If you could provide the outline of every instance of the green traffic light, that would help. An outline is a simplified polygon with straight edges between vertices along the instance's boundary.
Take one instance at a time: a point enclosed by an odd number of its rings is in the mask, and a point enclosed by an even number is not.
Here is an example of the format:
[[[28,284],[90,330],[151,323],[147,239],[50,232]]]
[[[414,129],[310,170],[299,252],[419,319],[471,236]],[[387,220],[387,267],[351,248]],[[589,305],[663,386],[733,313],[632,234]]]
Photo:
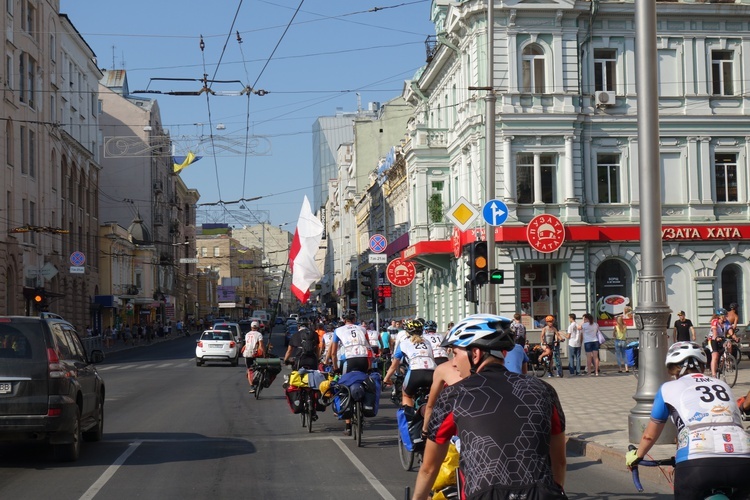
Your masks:
[[[504,282],[504,270],[495,269],[490,271],[489,282],[492,284],[503,284]]]

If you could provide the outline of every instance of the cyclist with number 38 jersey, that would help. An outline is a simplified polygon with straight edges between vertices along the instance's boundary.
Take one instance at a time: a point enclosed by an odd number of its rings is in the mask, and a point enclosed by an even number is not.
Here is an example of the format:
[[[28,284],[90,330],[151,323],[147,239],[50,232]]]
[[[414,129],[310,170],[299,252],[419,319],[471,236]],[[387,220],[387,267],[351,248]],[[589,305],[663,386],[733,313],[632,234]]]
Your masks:
[[[670,417],[676,426],[678,434],[675,461],[674,488],[675,498],[682,500],[701,499],[713,489],[733,489],[732,498],[745,499],[750,498],[750,482],[747,477],[750,470],[750,437],[743,429],[739,409],[727,383],[704,374],[707,360],[704,350],[695,342],[677,342],[670,347],[665,362],[668,372],[677,379],[666,382],[661,386],[655,398],[650,420],[644,432],[637,450],[631,450],[626,457],[626,465],[630,467],[638,465],[657,440]]]

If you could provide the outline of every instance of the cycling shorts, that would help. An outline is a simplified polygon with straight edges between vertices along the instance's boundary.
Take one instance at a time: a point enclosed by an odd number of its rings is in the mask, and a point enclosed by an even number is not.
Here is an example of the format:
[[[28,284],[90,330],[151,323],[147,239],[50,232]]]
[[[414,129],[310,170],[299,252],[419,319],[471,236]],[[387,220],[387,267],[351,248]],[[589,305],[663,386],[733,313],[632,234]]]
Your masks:
[[[252,368],[253,365],[255,361],[255,358],[245,358],[244,357],[246,366],[248,369]]]
[[[432,384],[434,370],[425,370],[421,369],[419,370],[409,370],[405,377],[402,388],[403,392],[408,396],[413,397],[420,387],[425,387],[430,388]]]
[[[718,457],[687,460],[676,464],[674,478],[674,497],[681,500],[702,500],[710,493],[711,488],[734,488],[738,491],[728,496],[732,498],[750,498],[750,483],[747,479],[747,472],[750,468],[750,457],[744,458],[740,457],[728,458]]]
[[[537,500],[564,500],[568,498],[561,487],[554,483],[550,485],[540,482],[531,486],[511,487],[505,487],[501,485],[492,486],[469,497],[470,500],[503,500],[514,499]]]
[[[725,338],[719,338],[717,339],[712,339],[708,341],[707,346],[712,353],[716,352],[717,353],[724,353],[724,346]]]
[[[342,374],[351,372],[356,371],[367,373],[369,370],[369,361],[367,357],[358,357],[356,358],[352,358],[340,360],[339,368]]]
[[[445,357],[436,357],[435,360],[436,365],[439,365],[448,361],[449,361],[449,358]]]

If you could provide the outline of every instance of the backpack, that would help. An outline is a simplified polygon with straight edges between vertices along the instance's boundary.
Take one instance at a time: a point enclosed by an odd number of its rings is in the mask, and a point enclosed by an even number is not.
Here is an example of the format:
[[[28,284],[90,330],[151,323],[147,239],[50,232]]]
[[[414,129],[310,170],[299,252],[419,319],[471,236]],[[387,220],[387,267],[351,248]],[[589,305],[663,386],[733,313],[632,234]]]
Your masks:
[[[318,336],[314,331],[308,330],[300,330],[301,342],[301,347],[302,351],[300,357],[309,356],[316,357],[315,351],[316,352]]]

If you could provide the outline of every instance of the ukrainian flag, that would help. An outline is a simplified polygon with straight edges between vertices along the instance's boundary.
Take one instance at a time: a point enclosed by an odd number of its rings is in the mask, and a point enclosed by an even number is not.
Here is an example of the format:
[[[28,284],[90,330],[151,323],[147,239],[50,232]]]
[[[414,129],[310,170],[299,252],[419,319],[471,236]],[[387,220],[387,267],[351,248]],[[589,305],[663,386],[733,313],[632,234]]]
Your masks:
[[[187,156],[183,157],[173,156],[173,169],[174,173],[178,173],[183,169],[195,162],[203,158],[200,156],[196,156],[193,152],[189,151]]]

